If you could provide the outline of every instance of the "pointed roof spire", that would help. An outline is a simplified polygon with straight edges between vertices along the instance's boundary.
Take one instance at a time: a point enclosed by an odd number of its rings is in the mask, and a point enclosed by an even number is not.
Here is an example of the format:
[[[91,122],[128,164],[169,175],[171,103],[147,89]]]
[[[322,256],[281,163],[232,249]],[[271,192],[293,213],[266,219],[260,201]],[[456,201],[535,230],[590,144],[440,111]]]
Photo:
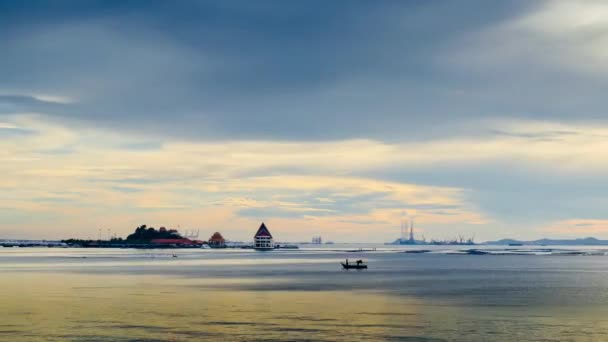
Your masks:
[[[268,229],[263,222],[262,223],[255,235],[254,238],[257,237],[268,237],[272,238],[272,236]]]

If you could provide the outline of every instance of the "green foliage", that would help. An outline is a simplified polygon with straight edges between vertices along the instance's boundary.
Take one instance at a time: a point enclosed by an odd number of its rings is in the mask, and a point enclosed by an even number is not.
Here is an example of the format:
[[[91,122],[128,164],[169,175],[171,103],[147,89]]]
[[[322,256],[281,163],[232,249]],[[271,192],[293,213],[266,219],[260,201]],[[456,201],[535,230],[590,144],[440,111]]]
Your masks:
[[[71,246],[90,247],[103,247],[137,245],[149,244],[151,240],[158,239],[180,239],[182,238],[177,231],[163,228],[157,229],[143,225],[136,228],[134,232],[125,239],[121,238],[112,238],[109,240],[91,240],[73,239],[61,240]]]
[[[161,228],[159,231],[152,227],[148,227],[145,225],[143,225],[137,228],[136,228],[135,232],[129,235],[126,240],[128,242],[148,242],[154,239],[178,239],[182,238],[177,231],[173,230],[168,230]]]

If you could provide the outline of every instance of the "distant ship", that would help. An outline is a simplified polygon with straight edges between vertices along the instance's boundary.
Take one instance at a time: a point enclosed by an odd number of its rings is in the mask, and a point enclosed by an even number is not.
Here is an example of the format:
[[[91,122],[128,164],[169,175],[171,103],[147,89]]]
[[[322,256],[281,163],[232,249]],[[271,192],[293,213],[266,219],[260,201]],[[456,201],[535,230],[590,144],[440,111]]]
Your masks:
[[[468,245],[476,245],[473,237],[466,239],[462,236],[451,240],[432,240],[428,242],[423,236],[422,240],[416,240],[414,237],[414,226],[413,219],[409,219],[409,237],[410,238],[406,239],[406,232],[408,229],[408,220],[403,220],[401,223],[401,237],[397,239],[393,242],[385,243],[385,245]]]
[[[415,240],[414,235],[414,223],[412,218],[408,224],[408,220],[401,220],[401,237],[397,239],[391,243],[385,243],[388,245],[408,245],[425,244],[425,241],[419,241]],[[409,224],[409,239],[404,238],[408,229]]]

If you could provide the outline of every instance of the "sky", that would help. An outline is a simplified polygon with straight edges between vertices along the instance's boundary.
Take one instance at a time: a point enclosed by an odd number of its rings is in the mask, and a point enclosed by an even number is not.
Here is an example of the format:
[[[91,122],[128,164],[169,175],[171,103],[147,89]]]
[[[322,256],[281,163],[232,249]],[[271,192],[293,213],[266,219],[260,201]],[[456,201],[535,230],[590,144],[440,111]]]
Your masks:
[[[26,1],[0,1],[0,238],[93,238],[101,232],[125,236],[141,224],[200,231],[202,239],[219,230],[229,240],[249,241],[262,220],[278,241],[308,241],[315,235],[338,242],[389,242],[399,237],[401,220],[414,219],[417,238],[449,239],[460,235],[482,241],[503,238],[533,239],[543,237],[565,238],[593,236],[608,239],[608,115],[606,111],[608,100],[608,3],[604,1],[521,1],[475,0],[453,1],[418,0],[402,1],[223,1]]]

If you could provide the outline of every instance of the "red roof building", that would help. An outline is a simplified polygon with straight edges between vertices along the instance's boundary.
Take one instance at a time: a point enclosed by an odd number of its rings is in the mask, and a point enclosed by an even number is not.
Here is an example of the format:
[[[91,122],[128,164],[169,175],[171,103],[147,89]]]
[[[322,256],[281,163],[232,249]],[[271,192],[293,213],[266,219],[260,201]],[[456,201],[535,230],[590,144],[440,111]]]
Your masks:
[[[208,241],[209,246],[212,247],[220,248],[225,247],[225,240],[222,235],[218,232],[215,232]]]

